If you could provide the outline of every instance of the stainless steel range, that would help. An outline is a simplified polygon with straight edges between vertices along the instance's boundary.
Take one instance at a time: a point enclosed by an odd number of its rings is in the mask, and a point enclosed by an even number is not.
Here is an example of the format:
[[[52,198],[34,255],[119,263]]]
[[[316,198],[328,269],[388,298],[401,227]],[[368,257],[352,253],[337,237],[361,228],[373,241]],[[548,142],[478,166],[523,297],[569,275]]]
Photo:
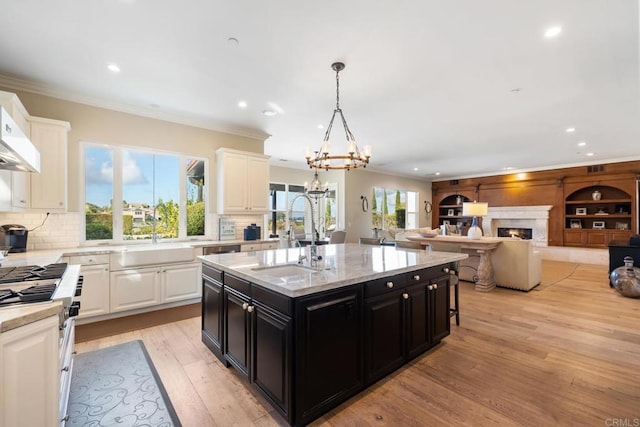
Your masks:
[[[80,302],[73,300],[74,296],[80,296],[82,288],[82,278],[79,265],[68,265],[64,263],[41,266],[0,267],[0,309],[26,304],[49,304],[53,302],[61,302],[63,308],[60,314],[59,325],[60,329],[59,352],[60,367],[59,384],[60,390],[58,402],[59,406],[60,426],[64,425],[67,419],[67,408],[73,363],[73,354],[75,323],[73,317],[79,314]]]

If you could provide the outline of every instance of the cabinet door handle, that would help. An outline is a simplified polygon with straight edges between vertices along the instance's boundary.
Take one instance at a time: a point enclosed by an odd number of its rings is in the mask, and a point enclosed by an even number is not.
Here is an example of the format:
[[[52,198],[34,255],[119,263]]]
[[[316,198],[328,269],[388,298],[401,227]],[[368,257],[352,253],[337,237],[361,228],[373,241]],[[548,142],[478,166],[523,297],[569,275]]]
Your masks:
[[[409,298],[408,292],[407,294],[406,292],[402,294],[403,299],[408,300],[406,299],[410,299]]]
[[[247,310],[249,306],[248,303],[243,303],[242,305],[242,309],[245,310]]]
[[[436,284],[434,284],[432,285],[434,290],[436,290],[438,287],[438,285]]]
[[[455,275],[458,273],[454,270],[451,270],[450,273],[451,275]]]
[[[413,276],[413,279],[417,281],[419,281],[421,279],[420,275],[417,274]]]
[[[394,286],[393,282],[389,281],[390,282],[386,282],[386,287],[391,289],[391,288],[395,287]]]
[[[254,306],[249,305],[247,308],[247,310],[250,314],[251,313],[254,311]]]
[[[429,285],[428,284],[427,289],[431,291],[432,289],[433,291],[433,285]]]
[[[443,267],[443,272],[445,273],[449,273],[450,271],[451,270],[447,267],[445,267],[444,269]]]

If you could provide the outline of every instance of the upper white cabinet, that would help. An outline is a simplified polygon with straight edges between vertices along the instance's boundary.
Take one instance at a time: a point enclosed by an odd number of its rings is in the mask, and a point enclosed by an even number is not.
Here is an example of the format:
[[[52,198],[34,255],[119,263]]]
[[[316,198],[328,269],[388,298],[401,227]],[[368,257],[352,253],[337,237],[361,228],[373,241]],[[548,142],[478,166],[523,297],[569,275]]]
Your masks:
[[[41,172],[37,174],[31,174],[31,208],[51,211],[64,212],[67,208],[67,135],[71,125],[67,122],[34,117],[29,117],[31,128],[31,140],[41,154]]]
[[[0,211],[20,211],[29,208],[30,202],[30,173],[5,170],[0,170]],[[8,111],[10,115],[26,136],[30,137],[30,128],[27,111],[19,99],[16,94],[0,91],[0,105]]]
[[[7,110],[13,119],[28,137],[40,153],[41,165],[40,173],[34,173],[0,170],[0,211],[21,211],[27,209],[40,209],[48,211],[63,212],[67,210],[67,136],[71,125],[67,122],[30,116],[16,95],[12,93],[0,91],[0,105]]]
[[[269,171],[268,156],[223,148],[216,150],[217,158],[217,208],[218,214],[261,214],[268,211]]]

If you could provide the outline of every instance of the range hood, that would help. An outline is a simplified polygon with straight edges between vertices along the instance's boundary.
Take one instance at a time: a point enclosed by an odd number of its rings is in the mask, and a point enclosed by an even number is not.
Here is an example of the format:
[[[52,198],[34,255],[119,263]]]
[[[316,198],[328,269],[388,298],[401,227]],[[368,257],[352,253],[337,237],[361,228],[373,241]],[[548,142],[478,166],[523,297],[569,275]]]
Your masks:
[[[9,114],[4,108],[0,107],[0,125],[1,129],[0,146],[0,169],[40,173],[40,154],[36,148],[17,125]]]

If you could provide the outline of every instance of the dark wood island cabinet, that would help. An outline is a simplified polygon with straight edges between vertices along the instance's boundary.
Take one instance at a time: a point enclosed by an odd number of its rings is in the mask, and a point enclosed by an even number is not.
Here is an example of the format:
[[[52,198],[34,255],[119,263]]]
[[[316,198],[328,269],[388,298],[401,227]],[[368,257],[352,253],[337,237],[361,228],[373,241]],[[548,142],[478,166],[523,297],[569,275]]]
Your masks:
[[[218,259],[211,263],[205,258],[221,256],[203,256],[202,340],[226,366],[232,365],[259,390],[282,417],[291,425],[307,424],[439,343],[449,332],[449,290],[450,270],[455,270],[456,260],[429,267],[320,290],[297,296],[280,293],[250,279],[245,272],[228,268]]]

